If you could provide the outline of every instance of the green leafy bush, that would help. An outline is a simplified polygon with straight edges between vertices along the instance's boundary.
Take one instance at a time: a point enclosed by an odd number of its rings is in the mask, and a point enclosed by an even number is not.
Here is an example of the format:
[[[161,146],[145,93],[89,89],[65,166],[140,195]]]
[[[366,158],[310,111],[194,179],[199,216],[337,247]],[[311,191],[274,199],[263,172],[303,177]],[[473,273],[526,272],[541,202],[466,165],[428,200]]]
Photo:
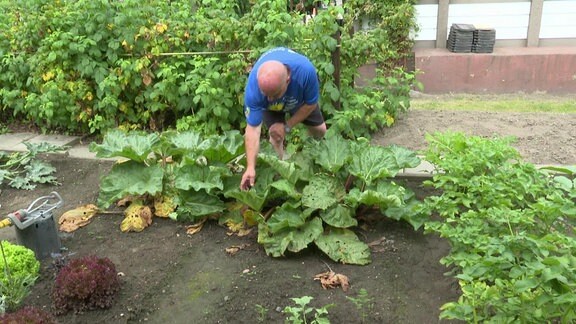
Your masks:
[[[424,184],[441,190],[441,195],[426,198],[425,205],[428,212],[438,215],[440,219],[426,224],[426,231],[437,233],[451,242],[451,252],[440,261],[452,268],[451,272],[459,281],[462,293],[458,301],[450,302],[442,306],[441,317],[469,322],[526,323],[570,323],[576,320],[576,243],[574,235],[576,223],[576,181],[571,174],[564,175],[537,169],[533,164],[523,162],[518,152],[510,146],[511,138],[498,138],[488,139],[456,133],[438,133],[427,137],[429,144],[426,154],[426,160],[432,163],[441,171]],[[558,168],[553,171],[564,171]]]
[[[284,0],[243,1],[241,5],[236,0],[172,1],[68,1],[48,2],[41,0],[17,1],[0,0],[0,83],[0,115],[27,119],[45,130],[98,133],[111,128],[161,130],[179,125],[181,129],[193,129],[207,134],[241,128],[245,124],[242,110],[244,85],[250,66],[263,51],[274,46],[288,46],[308,55],[316,65],[321,83],[321,106],[328,120],[338,117],[331,125],[349,136],[363,136],[377,128],[393,123],[397,115],[408,107],[408,90],[413,81],[412,73],[396,73],[394,69],[411,50],[410,30],[415,28],[413,0],[385,1],[346,1],[343,8],[330,6],[328,10],[321,10],[315,18],[307,24],[303,23],[304,12],[289,11]],[[360,66],[373,63],[378,64],[377,78],[370,89],[362,90],[354,86]],[[355,23],[364,17],[373,21],[370,30],[356,30]],[[337,49],[340,53],[339,78],[332,57]],[[341,48],[333,36],[341,34]],[[336,18],[343,15],[343,24],[339,25]]]
[[[48,312],[38,308],[30,306],[27,306],[22,308],[15,312],[5,314],[0,316],[0,322],[6,324],[56,324],[58,323],[56,319],[53,315]]]
[[[95,256],[87,256],[74,259],[61,269],[57,276],[52,292],[53,304],[56,314],[64,314],[69,311],[80,312],[87,310],[108,308],[112,305],[115,295],[120,289],[120,283],[115,266],[108,258],[99,258]]]

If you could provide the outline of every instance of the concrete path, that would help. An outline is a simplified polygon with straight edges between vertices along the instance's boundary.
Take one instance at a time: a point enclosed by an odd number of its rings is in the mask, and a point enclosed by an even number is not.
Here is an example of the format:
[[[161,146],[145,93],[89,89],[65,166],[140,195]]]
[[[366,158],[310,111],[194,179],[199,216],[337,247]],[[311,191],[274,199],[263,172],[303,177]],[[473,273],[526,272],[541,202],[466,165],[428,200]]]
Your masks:
[[[19,152],[26,151],[27,149],[23,142],[36,143],[46,142],[58,146],[63,146],[67,148],[65,152],[72,158],[89,159],[95,159],[96,157],[95,153],[90,152],[88,148],[89,143],[82,143],[82,137],[78,136],[56,135],[46,135],[26,132],[28,133],[12,133],[0,135],[0,151],[15,151]]]

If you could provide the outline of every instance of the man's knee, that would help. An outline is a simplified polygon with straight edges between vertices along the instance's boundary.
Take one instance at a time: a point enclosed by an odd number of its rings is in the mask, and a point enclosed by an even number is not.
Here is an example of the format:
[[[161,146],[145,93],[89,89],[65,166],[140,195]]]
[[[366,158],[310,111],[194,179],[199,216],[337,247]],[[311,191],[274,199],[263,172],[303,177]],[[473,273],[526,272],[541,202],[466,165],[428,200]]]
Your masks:
[[[280,130],[284,131],[284,124],[282,123],[275,123],[270,127],[269,132],[269,139],[271,143],[279,143],[284,141],[284,135]]]
[[[318,139],[323,138],[327,130],[325,122],[320,125],[316,126],[308,126],[308,130],[310,135],[315,138]]]

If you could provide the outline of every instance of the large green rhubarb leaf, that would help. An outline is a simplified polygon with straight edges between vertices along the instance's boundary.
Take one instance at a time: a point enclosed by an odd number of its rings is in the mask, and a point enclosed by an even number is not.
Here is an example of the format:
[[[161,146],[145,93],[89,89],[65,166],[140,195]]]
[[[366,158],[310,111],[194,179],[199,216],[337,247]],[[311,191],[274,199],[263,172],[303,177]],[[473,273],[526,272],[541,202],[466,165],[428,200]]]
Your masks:
[[[301,193],[297,191],[294,185],[287,180],[285,179],[281,179],[277,181],[276,181],[271,184],[271,188],[272,187],[284,193],[294,200],[300,200],[302,195]]]
[[[346,229],[331,228],[326,231],[315,240],[315,244],[334,261],[349,264],[365,265],[371,262],[369,245],[359,240],[355,233]]]
[[[381,212],[388,217],[397,220],[401,219],[406,221],[412,225],[415,230],[418,230],[425,222],[430,221],[430,216],[421,209],[422,203],[416,199],[414,197],[401,206],[397,207],[391,207]]]
[[[321,235],[323,231],[322,221],[319,217],[314,217],[303,226],[295,230],[291,231],[292,236],[287,249],[292,252],[298,252],[308,247],[309,244],[313,242]]]
[[[319,143],[318,147],[313,152],[315,163],[321,166],[332,173],[335,173],[341,169],[344,165],[348,163],[351,157],[350,154],[350,149],[349,142],[339,135],[332,135]]]
[[[299,172],[296,168],[295,163],[279,160],[276,155],[264,154],[260,154],[259,157],[260,160],[267,164],[280,174],[281,177],[285,179],[292,184],[295,184],[299,179]]]
[[[303,189],[302,204],[307,207],[324,210],[337,203],[346,195],[345,188],[336,178],[326,175],[321,174],[311,179],[310,183]]]
[[[283,256],[292,238],[292,231],[284,231],[272,236],[267,227],[263,222],[258,225],[258,243],[262,245],[265,249],[267,255],[274,257],[279,257]]]
[[[269,230],[273,234],[285,229],[293,229],[298,228],[304,225],[307,219],[311,214],[315,210],[311,209],[307,209],[303,211],[299,204],[295,205],[289,202],[286,202],[279,208],[273,213],[267,222]]]
[[[223,190],[222,175],[226,173],[227,169],[219,167],[215,167],[194,165],[186,165],[175,170],[175,180],[174,184],[176,188],[184,190],[194,189],[196,191],[203,189],[210,193],[212,189],[218,189]]]
[[[276,257],[283,256],[286,250],[293,252],[298,252],[306,248],[311,243],[315,241],[323,232],[322,220],[317,217],[315,217],[304,224],[297,229],[285,229],[274,234],[269,231],[269,227],[263,224],[259,225],[258,241],[265,249],[267,254]]]
[[[289,159],[294,162],[300,171],[300,179],[308,181],[314,177],[314,160],[311,156],[307,155],[302,152],[297,152]]]
[[[141,195],[146,194],[155,195],[162,192],[163,184],[164,171],[159,165],[145,166],[144,164],[132,161],[128,161],[123,163],[115,164],[107,175],[102,178],[100,186],[100,193],[98,199],[98,205],[102,208],[108,208],[114,202],[129,195]]]
[[[270,186],[275,175],[275,171],[271,169],[259,169],[256,178],[255,186],[249,190],[243,191],[239,190],[239,181],[237,186],[235,186],[224,193],[224,196],[228,198],[233,198],[247,205],[254,210],[261,211],[262,208],[268,197],[270,190]]]
[[[358,222],[354,217],[355,213],[355,210],[347,206],[340,204],[338,204],[333,206],[326,210],[320,212],[320,216],[324,221],[326,223],[331,226],[341,228],[345,228],[357,226]]]
[[[361,191],[357,188],[353,188],[346,197],[346,202],[353,206],[358,206],[358,204],[361,204],[369,206],[377,206],[384,209],[391,207],[397,207],[402,204],[402,200],[399,196],[394,194],[390,195],[386,195],[385,193],[374,190],[369,190]]]
[[[182,156],[180,155],[188,154],[197,158],[198,152],[202,152],[210,147],[211,141],[203,137],[200,133],[193,131],[186,131],[184,132],[167,132],[163,133],[163,140],[168,143],[168,148],[166,153],[169,155]]]
[[[252,209],[256,211],[261,211],[269,192],[268,190],[263,191],[259,191],[252,189],[246,191],[242,191],[238,189],[234,189],[236,190],[231,190],[225,193],[225,197],[229,198],[233,198],[247,205]]]
[[[391,168],[392,176],[396,176],[397,172],[405,168],[412,168],[416,167],[420,164],[421,160],[417,156],[415,152],[403,147],[395,145],[392,145],[385,148],[390,152],[390,156],[395,160],[396,168],[392,169]]]
[[[349,167],[349,172],[361,179],[368,185],[370,185],[380,178],[391,177],[396,174],[398,168],[395,160],[387,148],[376,146],[370,146],[356,150]]]
[[[89,148],[91,152],[95,152],[97,157],[103,158],[122,157],[139,162],[145,161],[153,150],[154,146],[159,142],[159,135],[155,133],[149,133],[151,134],[133,132],[128,134],[117,129],[108,132],[104,138],[102,144],[92,143]]]
[[[242,153],[244,148],[244,139],[242,135],[237,131],[227,131],[224,135],[211,137],[211,146],[205,149],[202,155],[205,156],[209,163],[213,163],[217,162],[226,163],[228,162]]]
[[[226,205],[217,196],[211,195],[203,191],[180,191],[178,198],[177,220],[182,221],[193,221],[204,216],[221,212],[226,209]]]

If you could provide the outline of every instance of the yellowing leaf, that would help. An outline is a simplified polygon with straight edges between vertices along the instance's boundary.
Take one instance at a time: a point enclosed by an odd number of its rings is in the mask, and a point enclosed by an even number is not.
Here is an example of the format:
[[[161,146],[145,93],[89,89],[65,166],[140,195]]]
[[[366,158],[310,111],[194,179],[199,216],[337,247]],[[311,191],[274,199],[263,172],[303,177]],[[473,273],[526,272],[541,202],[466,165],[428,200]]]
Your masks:
[[[156,31],[161,34],[165,32],[168,28],[168,26],[166,24],[162,23],[157,23],[155,26]]]
[[[144,206],[140,201],[136,201],[129,205],[124,212],[125,218],[122,222],[120,227],[122,232],[140,232],[150,225],[152,222],[152,213],[149,206]]]
[[[95,205],[91,204],[87,204],[68,211],[61,215],[58,221],[60,231],[67,232],[72,232],[83,226],[84,226],[90,223],[93,216],[97,214],[99,210]]]
[[[234,222],[233,220],[229,220],[225,222],[225,224],[231,232],[227,233],[229,236],[235,234],[240,237],[250,234],[253,228],[245,228],[246,224],[243,222]]]
[[[168,196],[160,195],[161,196],[156,196],[154,202],[154,215],[159,217],[168,218],[171,213],[175,211],[176,207],[176,205],[174,202],[173,198]]]
[[[42,79],[45,81],[48,81],[52,79],[53,77],[54,79],[55,73],[51,71],[50,71],[48,72],[47,72],[42,75]]]
[[[255,211],[251,209],[246,209],[246,210],[242,212],[242,215],[244,220],[248,225],[253,226],[257,225],[258,223],[257,219],[262,217],[260,213]]]

